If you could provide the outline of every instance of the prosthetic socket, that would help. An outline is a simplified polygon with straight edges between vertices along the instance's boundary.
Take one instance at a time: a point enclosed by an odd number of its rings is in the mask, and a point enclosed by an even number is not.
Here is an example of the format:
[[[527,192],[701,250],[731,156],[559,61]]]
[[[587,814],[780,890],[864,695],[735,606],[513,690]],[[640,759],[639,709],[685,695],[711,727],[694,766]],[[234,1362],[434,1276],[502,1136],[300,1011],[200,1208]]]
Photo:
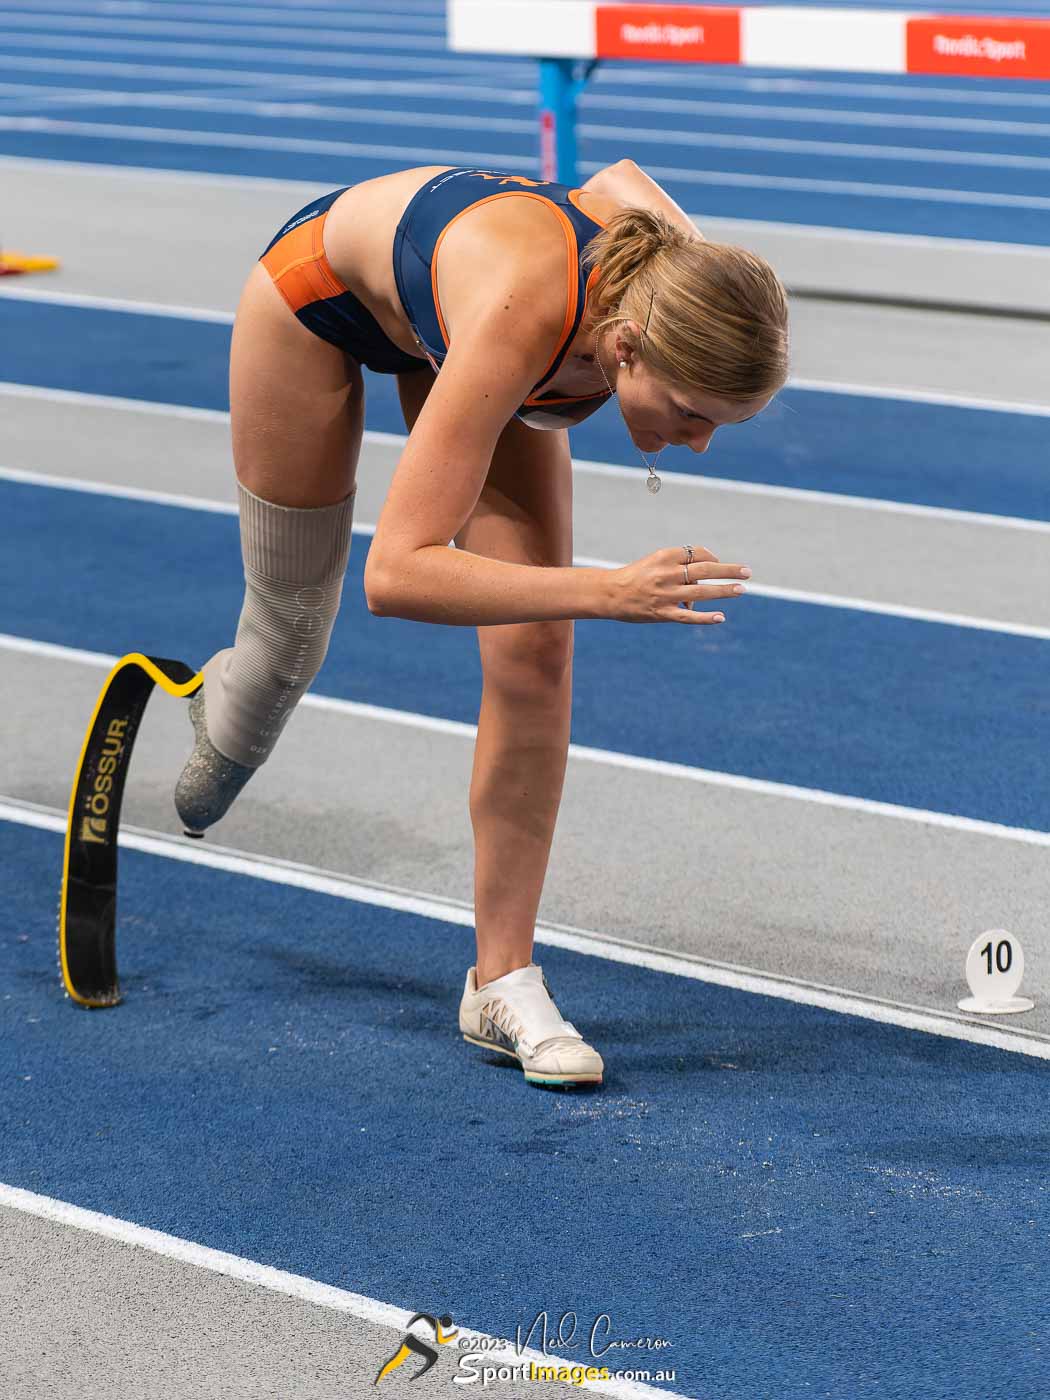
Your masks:
[[[266,502],[239,483],[241,541],[246,591],[233,648],[220,651],[204,664],[204,687],[190,704],[198,744],[176,787],[175,802],[186,826],[199,830],[219,819],[256,768],[267,760],[288,717],[315,677],[325,657],[340,602],[350,546],[355,490],[334,506],[295,509]]]

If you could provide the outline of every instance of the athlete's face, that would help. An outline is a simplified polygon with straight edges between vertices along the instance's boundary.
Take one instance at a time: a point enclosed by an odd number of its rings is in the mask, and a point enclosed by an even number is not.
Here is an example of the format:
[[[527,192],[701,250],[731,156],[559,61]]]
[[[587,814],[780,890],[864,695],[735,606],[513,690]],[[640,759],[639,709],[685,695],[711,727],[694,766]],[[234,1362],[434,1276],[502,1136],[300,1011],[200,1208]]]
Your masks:
[[[645,453],[655,452],[667,445],[684,446],[697,453],[705,452],[717,428],[743,422],[761,412],[770,402],[772,394],[757,397],[745,403],[721,399],[695,388],[663,379],[654,374],[643,360],[621,336],[613,332],[607,339],[603,362],[615,371],[609,377],[615,389],[623,417],[635,446]],[[627,368],[619,367],[622,360],[627,360]]]

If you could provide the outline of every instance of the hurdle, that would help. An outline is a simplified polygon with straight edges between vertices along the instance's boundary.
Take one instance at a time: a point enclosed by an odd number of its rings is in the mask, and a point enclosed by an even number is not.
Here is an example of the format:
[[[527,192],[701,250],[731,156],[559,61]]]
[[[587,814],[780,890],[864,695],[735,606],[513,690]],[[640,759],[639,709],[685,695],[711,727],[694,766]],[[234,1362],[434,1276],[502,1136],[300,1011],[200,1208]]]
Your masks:
[[[449,47],[452,51],[533,57],[539,62],[539,158],[541,179],[577,185],[576,109],[579,96],[600,61],[611,59],[731,65],[797,70],[974,77],[1050,79],[1050,19],[1002,16],[944,16],[922,13],[806,7],[719,7],[682,4],[602,4],[595,0],[448,0]]]

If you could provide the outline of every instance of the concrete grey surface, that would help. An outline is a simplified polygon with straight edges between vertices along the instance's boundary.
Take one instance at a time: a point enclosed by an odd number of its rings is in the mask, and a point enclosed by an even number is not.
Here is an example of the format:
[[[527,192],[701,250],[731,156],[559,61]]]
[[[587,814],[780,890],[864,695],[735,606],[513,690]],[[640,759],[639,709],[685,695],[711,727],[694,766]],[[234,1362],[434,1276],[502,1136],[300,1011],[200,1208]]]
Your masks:
[[[54,1221],[0,1206],[0,1302],[5,1316],[0,1341],[0,1383],[5,1400],[214,1400],[341,1400],[380,1395],[386,1400],[405,1400],[423,1390],[410,1379],[422,1362],[412,1360],[385,1377],[378,1391],[373,1384],[379,1369],[399,1349],[401,1330]],[[455,1345],[448,1344],[424,1380],[425,1394],[450,1393],[457,1367]],[[547,1382],[503,1382],[497,1392],[507,1400],[564,1397],[566,1386]],[[444,1309],[443,1299],[421,1300],[420,1310]],[[427,1340],[430,1332],[420,1325],[418,1335]],[[353,1261],[346,1261],[347,1275],[353,1275]]]
[[[756,588],[767,586],[964,615],[978,608],[981,617],[998,622],[1050,628],[1050,525],[1025,529],[974,521],[807,500],[776,494],[751,495],[667,473],[665,489],[656,497],[645,492],[642,466],[623,477],[579,468],[574,475],[575,555],[625,563],[683,540],[682,530],[727,562],[749,563]],[[123,409],[0,392],[0,467],[237,504],[228,425],[218,418],[157,415],[131,406]],[[366,440],[359,465],[355,525],[376,523],[401,451],[396,444]],[[981,575],[979,602],[960,574],[960,561],[970,561],[964,576]],[[367,551],[369,540],[359,535],[352,548]],[[142,442],[153,444],[144,456]]]
[[[1013,313],[1050,316],[1050,248],[882,233],[814,226],[777,224],[753,220],[713,218],[698,212],[693,215],[698,226],[710,239],[749,247],[775,265],[789,290],[809,296],[827,293],[978,307]]]
[[[0,158],[5,200],[4,246],[59,257],[61,270],[33,278],[31,290],[86,294],[233,312],[250,268],[283,221],[322,190],[314,183],[236,180],[222,177]],[[798,301],[792,307],[793,372],[796,377],[957,392],[1018,401],[1050,402],[1050,341],[1045,326],[992,317],[940,314],[895,308]],[[847,238],[812,245],[803,238],[798,253],[784,234],[774,243],[768,227],[735,222],[719,230],[766,254],[790,284],[797,264],[827,269],[831,291],[846,285],[876,257],[863,243],[860,270],[856,243]],[[943,258],[975,285],[995,284],[1000,260],[968,245],[938,247],[899,245],[886,266],[907,287],[923,284]],[[1044,262],[1024,272],[1050,301],[1050,254],[1043,253]],[[1012,268],[1019,254],[1009,253],[1005,265]],[[18,287],[7,286],[0,294],[17,294]],[[696,216],[705,228],[717,223]]]

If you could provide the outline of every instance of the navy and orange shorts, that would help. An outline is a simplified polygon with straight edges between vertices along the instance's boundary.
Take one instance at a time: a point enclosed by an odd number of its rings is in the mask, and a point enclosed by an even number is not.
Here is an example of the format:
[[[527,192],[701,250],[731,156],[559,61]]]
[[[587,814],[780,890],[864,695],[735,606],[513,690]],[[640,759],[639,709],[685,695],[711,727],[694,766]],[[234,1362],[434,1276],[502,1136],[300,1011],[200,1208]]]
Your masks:
[[[322,233],[328,210],[346,187],[342,187],[303,207],[282,227],[260,257],[277,288],[299,321],[315,334],[353,357],[357,362],[378,373],[391,374],[416,370],[427,366],[426,359],[409,355],[391,342],[370,312],[336,277],[325,254]]]

